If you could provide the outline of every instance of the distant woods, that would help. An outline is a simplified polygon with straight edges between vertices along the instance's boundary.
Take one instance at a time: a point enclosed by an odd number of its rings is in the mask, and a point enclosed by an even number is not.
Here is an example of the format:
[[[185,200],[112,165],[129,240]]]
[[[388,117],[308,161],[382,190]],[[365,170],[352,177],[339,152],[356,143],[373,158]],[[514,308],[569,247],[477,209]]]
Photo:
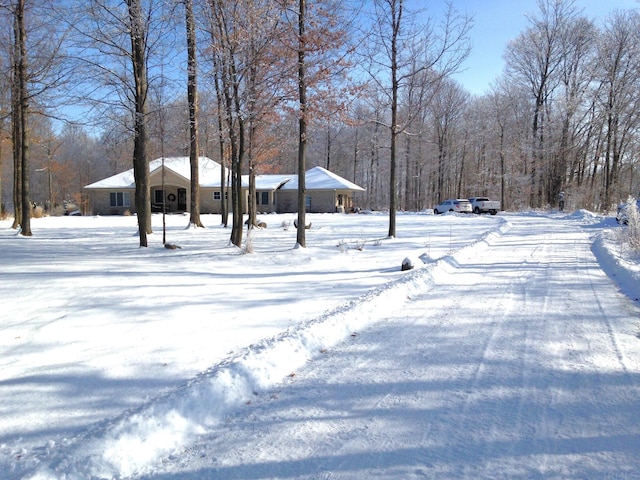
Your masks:
[[[616,11],[596,22],[586,17],[571,0],[541,0],[531,5],[526,28],[504,46],[505,69],[482,96],[473,96],[452,78],[468,58],[473,20],[455,9],[455,1],[440,14],[416,1],[258,0],[36,0],[7,0],[0,2],[0,194],[3,210],[16,215],[15,227],[29,235],[29,212],[33,203],[59,214],[65,201],[84,206],[82,186],[134,166],[144,190],[146,162],[160,156],[209,156],[226,167],[226,180],[238,196],[241,175],[297,173],[300,166],[322,166],[366,188],[354,198],[359,207],[391,211],[389,235],[395,236],[394,211],[428,209],[444,198],[485,195],[501,200],[505,209],[554,207],[562,191],[567,207],[605,211],[639,189],[640,16],[636,10]],[[238,214],[238,199],[230,198],[229,211]],[[299,23],[302,3],[305,7],[304,30]],[[143,224],[141,238],[151,228]]]

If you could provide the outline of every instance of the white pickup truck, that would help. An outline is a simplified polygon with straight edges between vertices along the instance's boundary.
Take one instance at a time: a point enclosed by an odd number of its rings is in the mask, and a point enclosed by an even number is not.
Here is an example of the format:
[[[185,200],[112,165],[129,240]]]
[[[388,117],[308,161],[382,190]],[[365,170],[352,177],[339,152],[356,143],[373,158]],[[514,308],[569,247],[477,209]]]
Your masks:
[[[473,212],[477,214],[485,213],[489,213],[494,216],[500,210],[501,206],[499,201],[492,201],[485,197],[471,197],[467,200],[471,203]]]

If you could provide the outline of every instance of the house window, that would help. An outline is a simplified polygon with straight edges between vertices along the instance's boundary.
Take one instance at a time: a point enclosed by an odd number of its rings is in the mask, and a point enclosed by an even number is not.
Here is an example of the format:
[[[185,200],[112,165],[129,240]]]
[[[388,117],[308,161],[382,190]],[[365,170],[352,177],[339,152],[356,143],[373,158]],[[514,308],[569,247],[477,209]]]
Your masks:
[[[110,192],[110,207],[130,207],[130,192]]]
[[[311,206],[311,196],[307,195],[305,197],[305,208],[309,209]]]
[[[155,189],[154,192],[154,203],[158,204],[162,204],[163,202],[164,195],[164,191],[161,189]]]
[[[220,201],[221,199],[221,192],[219,191],[214,191],[213,194],[213,199],[216,201]],[[228,191],[225,191],[225,200],[228,200]]]
[[[256,204],[266,206],[264,205],[269,205],[269,192],[265,191],[261,192],[256,192]]]

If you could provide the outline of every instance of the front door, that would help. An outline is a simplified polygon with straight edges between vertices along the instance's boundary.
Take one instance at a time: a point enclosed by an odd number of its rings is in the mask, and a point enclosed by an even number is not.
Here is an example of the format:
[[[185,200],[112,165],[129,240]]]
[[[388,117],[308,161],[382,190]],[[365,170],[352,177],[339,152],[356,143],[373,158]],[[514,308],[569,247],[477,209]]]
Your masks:
[[[187,196],[186,189],[184,188],[178,188],[177,210],[180,211],[186,211],[187,209]]]

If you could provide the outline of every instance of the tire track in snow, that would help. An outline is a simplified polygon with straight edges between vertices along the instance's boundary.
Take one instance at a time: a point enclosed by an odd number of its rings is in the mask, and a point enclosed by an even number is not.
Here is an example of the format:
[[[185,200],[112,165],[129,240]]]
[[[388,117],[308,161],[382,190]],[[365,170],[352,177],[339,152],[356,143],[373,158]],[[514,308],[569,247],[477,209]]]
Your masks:
[[[576,318],[587,317],[607,325],[605,338],[610,338],[613,331],[611,302],[604,308],[600,302],[600,295],[611,295],[611,287],[603,293],[606,282],[592,257],[588,257],[589,243],[583,234],[558,223],[548,223],[550,233],[535,240],[529,260],[523,264],[520,306],[522,312],[530,311],[531,315],[521,315],[524,323],[521,333],[521,383],[513,432],[521,432],[521,438],[511,444],[511,453],[521,457],[529,451],[536,450],[536,467],[526,475],[545,475],[552,472],[556,453],[563,450],[563,439],[575,434],[576,414],[565,406],[571,391],[581,391],[586,380],[592,397],[584,400],[591,406],[585,410],[605,411],[598,397],[606,391],[606,385],[610,380],[596,370],[582,376],[583,370],[568,375],[561,369],[556,372],[558,360],[562,360],[567,351],[556,344],[574,334],[584,342],[591,343],[598,338],[598,329],[594,333],[592,322],[581,322],[583,328],[575,333],[574,311],[579,312]],[[587,424],[586,429],[590,435],[609,435],[618,429],[610,425],[592,430]],[[591,294],[580,295],[570,286],[591,284]],[[523,234],[515,227],[495,244],[507,244],[509,236]],[[591,352],[579,352],[586,364]],[[614,357],[619,358],[619,350],[612,341]],[[571,470],[565,471],[555,469],[556,474],[570,475]],[[596,273],[598,280],[597,288],[593,284]],[[514,323],[512,333],[519,332]],[[608,454],[600,454],[606,462]],[[572,294],[579,299],[577,303],[572,298]],[[585,282],[585,275],[589,276],[589,282]],[[607,423],[598,420],[597,424]]]
[[[588,279],[588,283],[597,304],[600,313],[599,317],[602,318],[611,346],[618,360],[620,368],[628,375],[628,370],[625,359],[617,339],[614,329],[604,308],[600,299],[600,295],[598,290],[594,284],[594,280],[592,275],[587,275]],[[586,253],[582,254],[586,256]]]

